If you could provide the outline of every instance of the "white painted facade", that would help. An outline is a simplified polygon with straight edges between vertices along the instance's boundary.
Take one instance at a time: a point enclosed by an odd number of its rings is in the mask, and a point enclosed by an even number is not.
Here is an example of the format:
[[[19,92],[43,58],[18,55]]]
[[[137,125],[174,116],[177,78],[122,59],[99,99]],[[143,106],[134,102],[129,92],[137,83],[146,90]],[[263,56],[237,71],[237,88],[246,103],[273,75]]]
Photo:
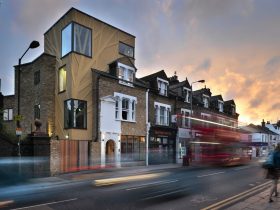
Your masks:
[[[106,165],[106,144],[109,140],[113,140],[114,142],[114,147],[115,163],[117,167],[120,167],[120,151],[121,147],[120,143],[121,133],[121,121],[117,120],[115,120],[115,105],[116,101],[114,97],[112,96],[108,96],[101,98],[100,119],[101,144],[101,165],[104,166]]]

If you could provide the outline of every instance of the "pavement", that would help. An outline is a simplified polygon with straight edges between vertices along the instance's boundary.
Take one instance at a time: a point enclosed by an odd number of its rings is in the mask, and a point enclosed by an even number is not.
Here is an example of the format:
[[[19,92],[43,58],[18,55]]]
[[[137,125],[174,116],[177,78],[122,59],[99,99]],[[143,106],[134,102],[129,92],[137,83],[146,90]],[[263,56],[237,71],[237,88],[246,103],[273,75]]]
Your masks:
[[[58,176],[42,178],[34,178],[28,182],[29,187],[24,189],[33,188],[35,189],[39,187],[51,187],[54,185],[61,185],[69,183],[77,182],[81,182],[87,180],[92,180],[92,178],[96,178],[100,177],[104,178],[113,172],[115,172],[116,176],[119,176],[123,174],[128,175],[143,173],[149,173],[149,172],[162,170],[182,167],[182,164],[160,164],[162,165],[144,166],[140,166],[120,168],[114,168],[104,169],[93,171],[85,171],[65,174]],[[274,202],[269,203],[269,194],[271,183],[272,182],[268,180],[267,182],[261,185],[247,191],[239,194],[232,197],[211,205],[203,209],[211,209],[244,210],[280,210],[280,197],[273,197]],[[5,189],[5,193],[8,193],[9,189]],[[280,186],[278,186],[278,192],[280,192]],[[11,189],[11,191],[15,192],[15,189]],[[19,189],[25,191],[21,188],[17,188]],[[188,166],[191,167],[197,167],[195,166]],[[0,196],[1,198],[1,191]]]

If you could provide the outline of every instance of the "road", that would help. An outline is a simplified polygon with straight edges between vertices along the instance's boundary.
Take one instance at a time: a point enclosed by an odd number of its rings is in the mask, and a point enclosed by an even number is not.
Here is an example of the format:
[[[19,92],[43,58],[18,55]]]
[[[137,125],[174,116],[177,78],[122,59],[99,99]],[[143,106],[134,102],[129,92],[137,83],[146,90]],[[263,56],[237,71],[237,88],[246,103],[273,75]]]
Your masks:
[[[0,205],[7,206],[2,209],[29,209],[34,210],[38,209],[42,210],[59,209],[110,209],[114,210],[119,209],[192,209],[201,209],[219,201],[238,194],[266,182],[264,178],[264,172],[257,163],[249,165],[232,167],[209,167],[171,168],[151,171],[147,172],[131,173],[127,171],[111,171],[90,173],[90,174],[85,173],[62,177],[66,181],[48,185],[41,184],[39,187],[30,187],[31,185],[23,185],[12,188],[3,188],[0,193]]]

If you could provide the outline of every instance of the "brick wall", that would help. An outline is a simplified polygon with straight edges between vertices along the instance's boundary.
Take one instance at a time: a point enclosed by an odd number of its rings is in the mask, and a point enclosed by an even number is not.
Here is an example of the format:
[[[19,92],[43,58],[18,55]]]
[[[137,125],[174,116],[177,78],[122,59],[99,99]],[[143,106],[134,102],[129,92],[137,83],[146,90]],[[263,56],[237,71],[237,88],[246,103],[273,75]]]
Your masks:
[[[21,67],[20,102],[20,113],[25,118],[21,122],[21,126],[23,129],[23,134],[26,135],[30,133],[35,130],[34,121],[34,107],[36,104],[40,104],[40,119],[42,123],[41,131],[47,131],[54,132],[54,94],[56,70],[55,67],[56,61],[55,57],[51,56],[47,54],[43,54],[32,62],[27,64],[23,64]],[[17,101],[18,93],[17,89],[18,65],[15,68],[16,71],[15,76],[15,112],[17,115]],[[34,84],[34,73],[40,70],[40,81],[38,84]]]

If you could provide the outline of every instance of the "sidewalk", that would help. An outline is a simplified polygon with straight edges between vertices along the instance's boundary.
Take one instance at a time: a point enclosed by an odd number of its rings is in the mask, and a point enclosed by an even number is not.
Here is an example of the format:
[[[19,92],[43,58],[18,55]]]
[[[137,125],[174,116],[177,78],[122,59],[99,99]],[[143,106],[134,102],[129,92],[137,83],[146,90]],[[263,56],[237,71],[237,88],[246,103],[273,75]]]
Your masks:
[[[279,210],[280,208],[280,197],[273,197],[274,202],[270,203],[268,202],[269,200],[269,195],[270,189],[267,189],[265,190],[238,203],[230,207],[226,208],[228,210]]]

